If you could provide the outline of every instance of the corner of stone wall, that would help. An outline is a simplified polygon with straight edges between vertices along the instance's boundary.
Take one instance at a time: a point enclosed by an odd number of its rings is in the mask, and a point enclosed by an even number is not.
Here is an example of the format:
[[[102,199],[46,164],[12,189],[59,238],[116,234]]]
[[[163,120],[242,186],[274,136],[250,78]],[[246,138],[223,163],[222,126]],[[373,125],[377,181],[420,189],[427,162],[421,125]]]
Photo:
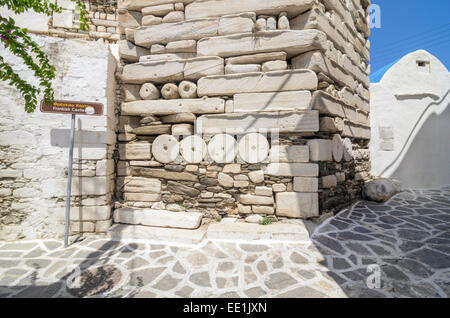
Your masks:
[[[361,197],[363,181],[369,177],[370,166],[368,146],[370,137],[368,77],[369,67],[369,29],[366,22],[368,1],[363,1],[349,7],[342,1],[285,1],[281,4],[267,2],[226,0],[219,4],[211,0],[198,1],[172,1],[159,5],[136,1],[119,2],[118,18],[120,35],[119,50],[122,65],[118,70],[118,79],[121,83],[123,103],[120,108],[116,196],[120,199],[116,207],[166,209],[174,211],[199,211],[212,218],[222,215],[243,216],[257,214],[282,218],[312,218],[338,210]],[[240,148],[247,138],[256,138],[261,141],[262,161],[253,161],[251,150],[238,150],[230,157],[219,152],[225,143],[219,137]],[[262,132],[262,138],[249,133]]]

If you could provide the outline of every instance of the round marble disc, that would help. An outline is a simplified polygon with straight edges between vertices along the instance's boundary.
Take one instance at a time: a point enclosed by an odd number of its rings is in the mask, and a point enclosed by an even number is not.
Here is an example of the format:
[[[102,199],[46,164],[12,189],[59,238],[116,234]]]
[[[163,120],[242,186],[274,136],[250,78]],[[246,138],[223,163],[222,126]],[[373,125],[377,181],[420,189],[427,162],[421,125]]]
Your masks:
[[[256,133],[251,133],[246,135],[240,140],[239,145],[239,152],[240,156],[245,162],[253,164],[262,162],[267,158],[269,151],[270,146],[268,141],[266,137],[260,134]]]
[[[152,153],[156,160],[162,163],[168,163],[172,162],[176,159],[178,155],[180,150],[180,146],[178,140],[174,137],[170,135],[162,135],[157,137],[154,141],[152,145]]]
[[[215,162],[220,163],[233,163],[236,157],[237,153],[237,143],[235,139],[231,135],[225,134],[221,134],[214,136],[211,140],[208,145],[208,152],[211,157]]]
[[[341,162],[343,158],[344,152],[344,147],[342,139],[340,135],[337,134],[333,136],[332,143],[332,149],[333,157],[336,162]]]
[[[351,141],[349,138],[345,138],[343,142],[344,150],[343,157],[344,155],[344,160],[348,162],[349,161],[353,160],[354,157],[353,152],[353,146]]]
[[[207,153],[207,147],[205,142],[200,136],[194,135],[183,139],[180,143],[180,152],[183,157],[186,161],[186,162],[194,164],[195,163],[200,163],[205,157]]]

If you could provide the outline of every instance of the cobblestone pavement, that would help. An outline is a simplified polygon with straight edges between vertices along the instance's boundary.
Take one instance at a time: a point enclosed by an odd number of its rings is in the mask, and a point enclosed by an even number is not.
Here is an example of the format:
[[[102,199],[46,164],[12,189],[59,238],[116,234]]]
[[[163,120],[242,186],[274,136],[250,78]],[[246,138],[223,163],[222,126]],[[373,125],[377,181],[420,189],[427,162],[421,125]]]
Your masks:
[[[66,288],[67,282],[75,284],[73,267],[78,266],[82,272],[86,269],[110,264],[123,275],[118,280],[113,269],[106,269],[99,285],[107,285],[105,296],[116,297],[225,297],[229,298],[248,297],[310,297],[346,297],[331,277],[327,276],[327,267],[319,263],[324,259],[312,243],[303,244],[259,244],[216,242],[208,242],[197,247],[160,245],[141,242],[116,242],[99,239],[89,239],[66,250],[61,248],[61,243],[54,241],[45,241],[4,244],[0,248],[0,297],[11,296],[34,296],[69,297],[79,294],[77,288],[72,292]],[[91,292],[95,287],[87,286],[85,294]]]
[[[316,229],[312,238],[315,245],[325,257],[330,271],[329,273],[342,288],[349,297],[450,297],[450,186],[434,190],[406,191],[399,194],[385,204],[379,204],[368,202],[360,202],[329,220]],[[372,273],[380,272],[380,289],[368,289],[366,285],[368,266],[374,264],[380,267],[368,271]],[[369,284],[375,281],[370,277]]]
[[[315,230],[312,241],[303,243],[262,242],[258,243],[207,241],[198,246],[193,246],[130,241],[111,241],[107,239],[91,237],[64,250],[60,241],[52,240],[40,240],[8,243],[0,242],[0,297],[78,297],[82,296],[103,297],[221,297],[233,298],[258,297],[449,297],[450,290],[450,186],[436,190],[403,192],[385,204],[360,202],[326,222]],[[377,268],[368,267],[375,264],[380,268],[380,289],[369,289],[366,285],[368,280],[376,285]]]

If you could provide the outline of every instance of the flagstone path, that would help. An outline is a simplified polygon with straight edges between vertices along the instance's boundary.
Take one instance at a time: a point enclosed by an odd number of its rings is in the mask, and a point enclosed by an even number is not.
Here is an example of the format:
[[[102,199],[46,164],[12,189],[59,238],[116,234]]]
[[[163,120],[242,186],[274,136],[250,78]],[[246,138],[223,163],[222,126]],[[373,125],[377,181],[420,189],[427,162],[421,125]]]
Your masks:
[[[328,220],[315,230],[310,241],[293,243],[281,242],[262,242],[258,243],[206,241],[196,246],[135,241],[112,241],[104,238],[90,237],[64,250],[60,241],[52,240],[23,241],[10,243],[0,242],[0,297],[224,297],[228,298],[313,297],[450,297],[450,186],[434,190],[414,191],[405,191],[384,204],[361,201]]]
[[[406,191],[397,195],[386,204],[378,204],[370,202],[359,202],[350,209],[343,211],[317,228],[311,239],[325,257],[332,276],[349,297],[450,297],[450,186],[439,189],[418,191]],[[376,272],[380,272],[380,289],[367,289],[367,277]],[[375,264],[379,267],[368,271],[368,267]]]

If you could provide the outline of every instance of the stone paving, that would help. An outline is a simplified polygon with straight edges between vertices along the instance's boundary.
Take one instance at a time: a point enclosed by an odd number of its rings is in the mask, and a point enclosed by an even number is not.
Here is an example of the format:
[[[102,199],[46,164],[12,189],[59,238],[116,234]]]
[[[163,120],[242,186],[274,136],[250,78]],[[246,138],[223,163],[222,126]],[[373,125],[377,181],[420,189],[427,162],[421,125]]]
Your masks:
[[[218,242],[207,242],[198,247],[154,244],[142,242],[116,242],[100,239],[88,239],[65,250],[61,248],[61,244],[56,241],[44,241],[4,244],[0,248],[0,297],[11,296],[29,296],[72,297],[73,293],[66,288],[67,282],[73,283],[77,271],[72,269],[79,265],[80,271],[105,265],[112,265],[120,271],[123,276],[102,296],[117,297],[225,297],[230,298],[253,297],[346,297],[331,277],[327,275],[327,267],[319,263],[324,259],[312,243],[302,244],[277,243],[273,244],[261,244]],[[103,281],[113,280],[110,273],[105,273]],[[87,287],[86,295],[92,290]]]
[[[326,258],[331,275],[349,297],[450,297],[450,186],[445,186],[440,189],[402,192],[384,204],[369,202],[359,202],[349,209],[340,213],[317,228],[312,237],[313,242]],[[366,285],[368,266],[378,265],[381,276],[380,289],[368,289]]]
[[[302,243],[274,242],[261,242],[257,243],[208,241],[196,246],[137,241],[112,241],[105,238],[90,237],[63,250],[61,241],[51,240],[40,240],[8,243],[0,241],[0,297],[223,297],[230,298],[261,297],[265,298],[276,297],[449,297],[450,290],[450,186],[435,190],[402,192],[385,204],[359,202],[316,228],[311,241]]]

